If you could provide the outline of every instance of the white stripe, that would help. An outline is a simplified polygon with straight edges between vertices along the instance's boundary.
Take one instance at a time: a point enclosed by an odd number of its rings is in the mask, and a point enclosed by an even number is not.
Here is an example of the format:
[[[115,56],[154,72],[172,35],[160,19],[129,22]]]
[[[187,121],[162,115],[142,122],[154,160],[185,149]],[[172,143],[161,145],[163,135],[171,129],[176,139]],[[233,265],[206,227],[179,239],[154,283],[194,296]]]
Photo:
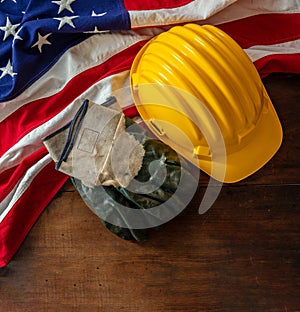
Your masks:
[[[196,0],[188,4],[178,8],[154,10],[136,11],[129,11],[132,28],[139,28],[137,27],[170,25],[172,24],[198,21],[202,24],[206,23],[215,25],[236,20],[247,17],[261,14],[274,13],[300,13],[300,0],[226,0],[216,1],[200,0]]]
[[[117,99],[122,109],[132,105],[133,101],[131,96],[129,84],[129,72],[128,70],[105,78],[93,85],[63,110],[51,119],[36,128],[26,135],[6,152],[2,156],[0,159],[0,173],[19,164],[22,160],[43,146],[42,139],[66,124],[74,117],[75,113],[86,98],[100,104],[104,102],[109,96],[114,95]]]
[[[237,2],[228,7],[224,10],[206,20],[206,23],[212,24],[216,25],[229,22],[248,17],[263,14],[280,13],[284,14],[299,13],[300,11],[300,0],[238,0]]]
[[[245,49],[244,50],[252,61],[253,62],[257,61],[257,60],[269,55],[280,54],[293,54],[300,53],[300,39],[292,41],[289,42],[264,46],[266,45],[260,45],[252,46],[251,48]]]
[[[60,59],[55,63],[51,69],[38,80],[15,99],[5,102],[0,103],[0,122],[2,121],[19,108],[30,102],[43,98],[51,96],[62,90],[71,79],[81,73],[91,68],[99,65],[103,63],[113,56],[134,44],[142,40],[149,39],[151,35],[146,33],[141,34],[131,31],[119,32],[98,34],[91,37],[66,51]]]
[[[231,4],[239,0],[220,0],[216,1],[200,0],[195,0],[183,6],[175,8],[167,9],[145,10],[133,10],[129,11],[131,23],[131,28],[148,27],[166,25],[202,20],[206,19],[211,16],[224,9]]]
[[[38,174],[46,165],[50,163],[51,159],[49,155],[46,155],[45,157],[41,159],[35,164],[25,172],[24,176],[19,180],[17,185],[14,188],[8,195],[0,204],[0,224],[15,204],[28,188],[34,179]]]

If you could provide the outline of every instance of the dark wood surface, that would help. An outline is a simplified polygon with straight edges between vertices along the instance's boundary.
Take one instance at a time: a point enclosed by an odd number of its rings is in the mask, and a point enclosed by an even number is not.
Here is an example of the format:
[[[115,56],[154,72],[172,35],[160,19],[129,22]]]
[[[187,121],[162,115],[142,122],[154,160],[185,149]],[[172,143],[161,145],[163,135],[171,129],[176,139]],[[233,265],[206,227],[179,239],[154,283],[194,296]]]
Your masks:
[[[184,215],[178,216],[157,231],[151,231],[149,241],[142,244],[126,242],[116,237],[105,229],[97,218],[85,205],[68,181],[58,197],[53,200],[34,226],[17,254],[8,266],[0,270],[0,312],[85,311],[142,311],[146,312],[165,311],[177,311],[280,312],[300,311],[300,216],[299,212],[300,194],[300,77],[291,75],[277,75],[263,79],[284,128],[284,141],[279,151],[267,165],[250,177],[238,183],[224,186],[213,207],[202,216],[197,212],[208,178],[202,175],[198,191]]]

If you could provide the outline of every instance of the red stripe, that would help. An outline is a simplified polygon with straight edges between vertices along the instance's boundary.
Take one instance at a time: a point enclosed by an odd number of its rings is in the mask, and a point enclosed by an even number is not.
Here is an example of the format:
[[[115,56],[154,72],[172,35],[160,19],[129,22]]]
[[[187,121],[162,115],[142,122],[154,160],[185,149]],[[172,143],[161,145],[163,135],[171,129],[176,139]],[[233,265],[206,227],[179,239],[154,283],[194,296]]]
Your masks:
[[[156,10],[166,8],[164,9],[176,8],[187,4],[194,1],[190,0],[124,0],[124,4],[126,9],[129,10]]]
[[[55,116],[75,99],[92,85],[104,78],[117,73],[130,69],[133,59],[141,47],[146,41],[142,41],[135,44],[115,55],[105,62],[82,73],[70,80],[63,90],[52,96],[34,101],[23,106],[4,120],[0,125],[0,133],[2,134],[2,138],[0,148],[0,156],[4,154],[4,153],[24,136],[28,133]]]
[[[255,45],[270,45],[295,40],[300,38],[300,13],[294,14],[264,14],[253,16],[238,20],[218,25],[218,27],[224,31],[239,43],[242,48],[248,48]]]
[[[55,170],[52,161],[38,174],[29,187],[13,207],[8,214],[0,224],[0,235],[1,239],[0,250],[0,267],[5,266],[16,252],[25,238],[31,228],[41,213],[55,195],[66,181],[69,177]]]
[[[131,105],[133,106],[130,106],[124,109],[123,113],[127,116],[127,117],[132,118],[139,115],[139,114],[135,105]]]
[[[26,171],[30,168],[46,155],[48,153],[45,147],[39,149],[22,160],[22,162],[17,166],[9,169],[5,171],[0,174],[1,179],[0,190],[0,202],[10,193],[20,180]]]
[[[258,69],[261,76],[262,77],[264,77],[274,72],[287,73],[293,73],[300,74],[300,53],[296,53],[298,54],[283,54],[269,55],[258,60],[254,62],[254,64],[257,68]]]

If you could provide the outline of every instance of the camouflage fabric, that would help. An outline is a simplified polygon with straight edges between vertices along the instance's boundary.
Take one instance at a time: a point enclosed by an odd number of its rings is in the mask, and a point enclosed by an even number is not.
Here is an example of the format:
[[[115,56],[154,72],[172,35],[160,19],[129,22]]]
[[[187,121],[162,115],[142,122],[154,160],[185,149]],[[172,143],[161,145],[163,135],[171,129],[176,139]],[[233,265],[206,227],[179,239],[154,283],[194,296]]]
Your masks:
[[[126,216],[118,204],[133,209],[147,209],[152,208],[166,202],[172,197],[173,201],[172,206],[167,206],[163,209],[175,209],[182,204],[181,199],[175,193],[182,176],[185,175],[185,187],[188,189],[197,182],[193,176],[189,171],[186,164],[181,162],[176,152],[168,146],[160,141],[150,137],[143,128],[127,118],[126,123],[127,130],[142,144],[145,150],[142,166],[135,179],[138,182],[146,183],[151,180],[150,187],[154,187],[152,192],[137,192],[131,190],[131,184],[127,187],[102,186],[89,187],[83,184],[79,179],[71,178],[72,182],[84,201],[88,206],[100,219],[108,230],[125,240],[132,240],[142,242],[147,239],[147,229],[131,228],[130,225],[122,227],[106,221],[112,216],[116,222],[121,221],[126,224]],[[161,167],[159,166],[149,171],[151,163],[157,161],[165,168],[165,175],[163,181],[161,178]]]

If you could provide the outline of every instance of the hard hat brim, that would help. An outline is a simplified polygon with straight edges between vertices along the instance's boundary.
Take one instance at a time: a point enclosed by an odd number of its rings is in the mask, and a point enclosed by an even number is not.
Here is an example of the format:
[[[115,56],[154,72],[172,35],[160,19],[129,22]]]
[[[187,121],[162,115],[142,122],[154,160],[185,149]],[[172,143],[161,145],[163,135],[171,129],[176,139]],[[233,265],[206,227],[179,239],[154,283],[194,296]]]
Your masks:
[[[262,114],[260,119],[256,125],[255,133],[256,132],[255,139],[250,140],[246,146],[238,152],[227,155],[227,161],[226,172],[224,182],[232,183],[237,182],[251,175],[260,169],[275,155],[281,145],[283,136],[281,125],[273,105],[267,95],[266,101],[268,101],[268,111]],[[237,165],[241,162],[243,162],[243,166]]]
[[[232,153],[228,153],[226,156],[226,163],[225,167],[220,163],[218,163],[218,156],[210,162],[201,160],[198,163],[194,161],[191,162],[197,165],[206,173],[210,175],[215,179],[227,183],[233,183],[241,181],[254,173],[264,166],[275,154],[278,150],[282,142],[283,134],[281,125],[273,105],[267,94],[266,93],[265,98],[268,108],[267,112],[262,113],[261,117],[255,127],[255,134],[252,138],[242,149]],[[216,166],[217,170],[212,170],[212,166]]]
[[[232,152],[228,148],[223,150],[221,142],[214,145],[220,144],[220,153],[214,153],[214,147],[209,146],[213,153],[209,158],[203,157],[198,158],[193,152],[193,148],[179,144],[175,139],[173,134],[168,132],[173,129],[164,128],[165,133],[161,136],[152,126],[151,121],[154,115],[154,111],[160,111],[160,105],[156,106],[145,104],[138,104],[137,108],[143,120],[163,142],[169,145],[179,154],[216,180],[225,183],[233,183],[241,181],[254,173],[264,166],[275,154],[281,145],[283,136],[282,129],[279,119],[272,103],[263,85],[263,94],[264,108],[247,142],[243,144],[239,148]],[[185,127],[189,127],[189,122],[187,122]],[[168,113],[173,113],[171,108]]]

